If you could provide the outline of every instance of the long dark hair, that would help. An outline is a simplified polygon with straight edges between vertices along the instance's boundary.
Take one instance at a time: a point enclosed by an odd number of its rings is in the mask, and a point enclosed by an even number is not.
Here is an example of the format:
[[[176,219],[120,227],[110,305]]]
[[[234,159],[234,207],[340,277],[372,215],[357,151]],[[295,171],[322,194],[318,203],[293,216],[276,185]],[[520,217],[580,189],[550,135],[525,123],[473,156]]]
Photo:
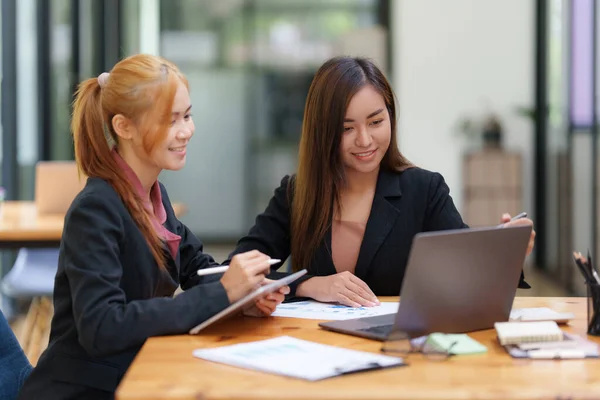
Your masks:
[[[382,160],[381,167],[393,171],[400,171],[413,166],[399,151],[396,138],[396,110],[394,94],[390,84],[378,67],[369,59],[350,57],[336,57],[327,61],[318,69],[309,89],[306,101],[301,137],[299,146],[298,169],[296,176],[290,181],[289,192],[293,199],[291,207],[291,241],[292,263],[294,270],[306,268],[330,225],[334,206],[339,206],[340,189],[344,186],[346,177],[340,149],[343,130],[343,122],[348,105],[353,96],[366,85],[370,85],[378,91],[384,99],[391,123],[391,139],[389,147]]]

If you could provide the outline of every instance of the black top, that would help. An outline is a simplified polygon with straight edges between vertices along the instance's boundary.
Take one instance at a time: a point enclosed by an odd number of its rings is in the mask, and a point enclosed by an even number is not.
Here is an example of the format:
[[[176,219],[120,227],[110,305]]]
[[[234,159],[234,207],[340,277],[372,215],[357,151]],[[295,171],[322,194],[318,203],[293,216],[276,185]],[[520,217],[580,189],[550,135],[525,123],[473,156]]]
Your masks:
[[[203,244],[176,218],[164,187],[160,186],[167,219],[164,225],[168,230],[182,237],[175,261],[167,250],[167,269],[160,270],[153,257],[145,239],[113,187],[105,181],[97,178],[90,178],[81,193],[77,196],[66,214],[54,291],[54,311],[49,345],[22,389],[19,399],[110,399],[127,369],[147,338],[154,336],[186,333],[193,327],[227,307],[229,303],[226,291],[216,276],[209,276],[203,280],[195,273],[199,269],[218,264],[212,258],[202,252]],[[179,284],[186,291],[173,298],[174,293]]]
[[[449,193],[449,188],[440,174],[414,167],[401,172],[394,172],[382,169],[378,177],[375,194],[364,234],[354,274],[366,283],[377,296],[397,296],[400,291],[413,238],[419,232],[467,228],[455,206]],[[265,211],[256,218],[255,224],[246,236],[240,239],[230,258],[235,254],[255,249],[284,262],[290,254],[290,200],[288,196],[288,184],[290,177],[285,176],[276,190]],[[292,297],[298,284],[314,276],[325,276],[337,273],[332,260],[331,249],[331,227],[321,244],[316,250],[308,269],[308,273],[290,285]],[[521,274],[520,288],[530,288]],[[277,278],[282,274],[273,272],[270,277]],[[282,265],[271,266],[274,271]]]

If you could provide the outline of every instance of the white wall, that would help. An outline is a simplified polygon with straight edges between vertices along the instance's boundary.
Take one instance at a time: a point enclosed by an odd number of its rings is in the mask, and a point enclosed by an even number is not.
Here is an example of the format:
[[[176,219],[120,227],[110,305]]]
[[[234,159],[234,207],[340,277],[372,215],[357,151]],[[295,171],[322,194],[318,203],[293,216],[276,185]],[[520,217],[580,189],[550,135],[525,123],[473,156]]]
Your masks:
[[[421,167],[442,173],[451,189],[451,193],[460,211],[462,204],[462,175],[461,158],[466,145],[453,130],[458,118],[467,113],[482,113],[488,106],[502,117],[505,127],[505,147],[522,152],[524,159],[524,210],[533,213],[532,185],[533,181],[533,125],[514,113],[515,106],[531,106],[534,98],[535,27],[534,0],[392,0],[393,21],[392,28],[393,62],[392,80],[398,98],[400,111],[399,140],[401,151],[412,161]]]

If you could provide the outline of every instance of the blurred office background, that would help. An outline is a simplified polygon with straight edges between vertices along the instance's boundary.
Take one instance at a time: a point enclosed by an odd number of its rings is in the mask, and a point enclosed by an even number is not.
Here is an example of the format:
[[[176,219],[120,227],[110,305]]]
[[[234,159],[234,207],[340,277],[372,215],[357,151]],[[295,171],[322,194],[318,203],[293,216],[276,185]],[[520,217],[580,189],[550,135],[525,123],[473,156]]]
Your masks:
[[[190,81],[196,133],[191,143],[185,170],[161,176],[173,200],[185,203],[189,212],[181,219],[202,239],[220,262],[268,201],[283,175],[294,172],[305,97],[313,75],[324,59],[341,54],[371,56],[387,74],[396,91],[400,111],[398,135],[401,151],[418,166],[443,173],[457,206],[470,225],[496,224],[502,211],[527,211],[536,223],[537,245],[527,267],[557,294],[582,294],[582,288],[572,265],[571,250],[598,252],[597,144],[598,8],[592,0],[85,0],[2,0],[1,170],[7,199],[33,199],[34,167],[38,160],[69,160],[73,156],[69,125],[71,96],[78,82],[110,69],[121,57],[140,52],[163,55],[179,65]]]

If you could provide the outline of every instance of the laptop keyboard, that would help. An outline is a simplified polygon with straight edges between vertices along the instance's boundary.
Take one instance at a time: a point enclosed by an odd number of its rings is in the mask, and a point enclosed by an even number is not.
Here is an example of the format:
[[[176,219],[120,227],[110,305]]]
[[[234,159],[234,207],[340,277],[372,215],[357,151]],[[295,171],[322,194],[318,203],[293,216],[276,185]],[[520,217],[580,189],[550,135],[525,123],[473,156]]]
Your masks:
[[[370,333],[378,335],[387,336],[391,333],[393,327],[393,323],[388,325],[384,325],[368,327],[369,328],[358,329],[360,330],[357,331]]]

